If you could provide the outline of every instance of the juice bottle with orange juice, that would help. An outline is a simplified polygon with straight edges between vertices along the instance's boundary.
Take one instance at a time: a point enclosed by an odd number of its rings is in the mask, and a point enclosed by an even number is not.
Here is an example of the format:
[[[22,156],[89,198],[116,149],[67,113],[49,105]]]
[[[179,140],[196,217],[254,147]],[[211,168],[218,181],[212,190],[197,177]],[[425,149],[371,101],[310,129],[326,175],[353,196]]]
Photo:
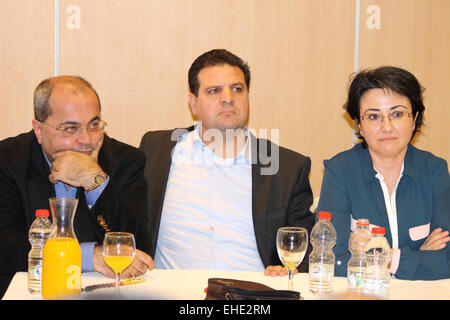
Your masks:
[[[43,255],[42,278],[42,287],[41,291],[44,299],[57,299],[72,298],[81,293],[81,249],[73,229],[73,221],[78,202],[78,199],[56,198],[49,199],[53,222],[53,229],[48,240],[44,246]]]

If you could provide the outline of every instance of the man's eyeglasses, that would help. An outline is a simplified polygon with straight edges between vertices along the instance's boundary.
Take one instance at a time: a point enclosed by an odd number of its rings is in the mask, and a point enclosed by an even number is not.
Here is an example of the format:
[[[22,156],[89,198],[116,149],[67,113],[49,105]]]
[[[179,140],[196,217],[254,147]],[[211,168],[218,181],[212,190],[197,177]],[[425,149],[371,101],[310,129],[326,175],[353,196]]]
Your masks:
[[[382,113],[373,111],[369,111],[365,113],[361,116],[361,120],[365,120],[370,124],[379,125],[383,122],[385,117],[388,118],[391,122],[395,122],[399,123],[405,121],[407,118],[412,116],[412,113],[404,111],[397,110],[392,112],[387,115],[383,115]]]
[[[75,125],[64,125],[60,127],[56,127],[44,122],[40,122],[46,125],[61,132],[62,133],[64,137],[70,137],[78,135],[80,135],[85,128],[88,133],[96,134],[101,133],[102,133],[106,127],[107,123],[102,120],[97,120],[90,123],[86,127]]]

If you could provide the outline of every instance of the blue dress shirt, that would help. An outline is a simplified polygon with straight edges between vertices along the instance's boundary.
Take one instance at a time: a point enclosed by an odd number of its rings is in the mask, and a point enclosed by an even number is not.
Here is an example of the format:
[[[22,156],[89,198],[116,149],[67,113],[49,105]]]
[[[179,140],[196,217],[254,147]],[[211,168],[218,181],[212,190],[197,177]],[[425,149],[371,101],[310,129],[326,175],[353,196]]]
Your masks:
[[[93,258],[94,246],[98,243],[94,242],[84,242],[80,244],[82,259],[82,272],[90,272],[94,271],[93,264]],[[55,196],[58,198],[75,198],[77,191],[77,187],[69,186],[60,181],[54,185],[55,191]],[[93,206],[103,191],[106,187],[109,181],[109,176],[106,180],[102,185],[95,189],[90,192],[85,192],[86,199],[89,209]],[[45,153],[43,152],[45,158],[50,168],[51,164]]]
[[[224,159],[219,157],[200,139],[198,124],[194,131],[185,134],[180,137],[174,150],[162,212],[155,257],[155,268],[200,269],[238,271],[263,271],[264,267],[257,249],[252,214],[252,174],[250,138],[248,138],[243,149],[237,157]]]

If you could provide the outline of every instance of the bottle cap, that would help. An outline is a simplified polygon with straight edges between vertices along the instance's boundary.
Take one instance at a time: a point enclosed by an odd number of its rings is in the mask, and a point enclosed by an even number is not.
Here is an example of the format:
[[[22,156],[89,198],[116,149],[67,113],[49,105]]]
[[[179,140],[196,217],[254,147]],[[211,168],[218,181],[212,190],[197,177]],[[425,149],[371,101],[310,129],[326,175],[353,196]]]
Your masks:
[[[45,209],[37,209],[36,212],[35,216],[38,217],[48,217],[49,215],[49,210]]]
[[[330,212],[321,211],[320,213],[319,211],[318,218],[320,220],[331,220],[331,216],[332,216]]]
[[[372,234],[380,234],[384,235],[385,233],[385,228],[383,227],[376,227],[372,228]]]

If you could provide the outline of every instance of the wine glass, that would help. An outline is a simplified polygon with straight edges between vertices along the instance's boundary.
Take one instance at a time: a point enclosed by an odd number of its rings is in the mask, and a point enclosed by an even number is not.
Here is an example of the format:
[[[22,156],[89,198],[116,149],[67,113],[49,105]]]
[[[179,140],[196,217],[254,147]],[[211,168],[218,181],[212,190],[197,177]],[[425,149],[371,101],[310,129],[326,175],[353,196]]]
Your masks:
[[[135,240],[133,234],[125,232],[109,232],[105,234],[102,250],[103,259],[108,266],[112,268],[116,275],[116,295],[119,295],[120,277],[121,272],[131,264],[134,258],[136,250]]]
[[[293,289],[293,274],[295,269],[302,261],[305,255],[307,249],[308,243],[308,234],[306,228],[296,227],[283,227],[278,229],[276,242],[278,254],[280,259],[283,264],[288,270],[289,277],[288,282],[288,289],[292,291]]]

